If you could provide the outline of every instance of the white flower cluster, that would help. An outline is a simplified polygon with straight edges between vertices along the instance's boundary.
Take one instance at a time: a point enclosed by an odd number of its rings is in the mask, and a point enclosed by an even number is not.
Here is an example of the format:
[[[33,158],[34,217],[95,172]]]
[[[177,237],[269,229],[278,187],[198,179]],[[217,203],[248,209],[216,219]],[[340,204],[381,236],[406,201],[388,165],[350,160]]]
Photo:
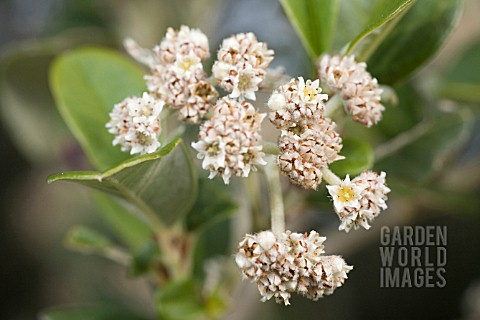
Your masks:
[[[115,105],[110,115],[110,120],[106,125],[110,133],[115,135],[112,145],[120,145],[122,151],[129,151],[132,155],[137,153],[144,154],[153,152],[161,145],[158,141],[158,137],[161,131],[159,115],[163,108],[164,102],[156,99],[147,93],[144,93],[142,97],[128,97],[123,101]]]
[[[252,170],[256,170],[255,165],[265,165],[264,154],[262,150],[260,131],[262,122],[266,114],[259,114],[251,104],[244,101],[245,97],[254,101],[255,94],[266,74],[266,69],[273,58],[273,51],[267,49],[266,43],[258,42],[253,33],[241,33],[225,39],[217,54],[218,59],[212,69],[213,75],[223,89],[230,92],[230,96],[219,99],[212,109],[212,115],[211,119],[203,123],[200,129],[198,142],[191,144],[198,152],[197,157],[203,160],[202,167],[210,172],[209,178],[213,178],[218,174],[222,175],[224,182],[228,184],[232,175],[247,177]]]
[[[381,211],[387,208],[386,199],[387,201],[387,195],[390,191],[386,184],[386,173],[382,171],[380,175],[371,171],[365,171],[351,181],[348,175],[339,185],[329,185],[327,188],[333,200],[335,210],[340,218],[341,222],[339,229],[348,232],[352,227],[356,230],[361,226],[366,229],[370,228],[369,222],[379,215]]]
[[[224,40],[217,54],[217,59],[212,68],[213,75],[223,89],[228,92],[231,92],[230,97],[242,100],[245,98],[252,100],[256,98],[255,93],[259,88],[260,83],[263,81],[266,75],[266,70],[268,66],[273,59],[273,50],[268,49],[266,44],[257,40],[256,36],[252,33],[241,33],[232,36]]]
[[[269,50],[264,42],[258,42],[253,33],[239,34],[226,38],[218,52],[218,59],[213,67],[214,76],[223,88],[231,93],[228,98],[218,99],[218,94],[215,88],[208,80],[202,62],[209,58],[209,50],[208,39],[200,30],[182,26],[177,32],[170,27],[161,43],[152,50],[142,48],[131,39],[125,41],[126,50],[137,60],[150,68],[151,73],[145,76],[147,87],[151,94],[172,108],[177,109],[181,120],[196,124],[204,122],[200,129],[199,140],[191,145],[199,152],[197,157],[203,160],[203,168],[210,171],[210,179],[220,173],[225,183],[229,183],[231,175],[247,177],[251,170],[255,170],[255,165],[264,165],[261,141],[260,126],[266,114],[259,114],[251,104],[243,102],[244,98],[255,99],[255,92],[266,75],[266,69],[273,58],[273,50]],[[207,120],[207,115],[212,118]]]
[[[301,76],[282,86],[275,90],[269,99],[268,104],[270,111],[270,121],[278,128],[282,129],[279,144],[281,152],[277,160],[282,172],[288,176],[293,183],[307,189],[316,189],[322,180],[322,169],[327,167],[330,163],[344,158],[338,155],[342,147],[342,139],[335,130],[336,124],[324,116],[325,106],[324,102],[329,98],[326,94],[322,94],[318,79],[314,81],[309,80],[305,81]]]
[[[323,256],[324,248],[323,243],[326,239],[314,231],[304,234],[287,231],[281,234],[278,238],[270,231],[264,231],[254,235],[247,234],[245,238],[239,243],[238,250],[235,259],[238,266],[242,269],[244,278],[248,279],[257,284],[263,302],[274,297],[277,302],[289,305],[289,300],[293,292],[299,294],[315,301],[322,297],[333,293],[335,289],[343,285],[348,273],[352,268],[345,263],[344,259],[339,256]]]
[[[268,102],[268,106],[272,111],[270,114],[270,120],[277,128],[286,129],[304,125],[315,124],[321,120],[325,107],[324,101],[328,101],[328,95],[321,93],[322,89],[319,86],[319,80],[312,81],[310,80],[305,81],[302,76],[297,79],[291,79],[289,83],[281,86],[273,92]]]
[[[256,169],[254,165],[265,165],[264,154],[262,150],[260,131],[262,122],[266,114],[259,114],[251,104],[244,101],[240,102],[234,99],[226,97],[218,100],[216,105],[213,108],[213,114],[211,119],[203,123],[198,136],[199,141],[191,144],[198,152],[197,158],[203,159],[202,165],[204,169],[210,170],[210,179],[220,173],[225,183],[228,184],[232,174],[238,176],[247,177],[251,171]]]
[[[214,87],[207,81],[207,77],[201,62],[209,58],[208,38],[199,30],[190,28],[186,26],[182,26],[178,32],[169,27],[165,37],[160,44],[153,49],[156,63],[151,66],[152,74],[145,76],[146,83],[150,92],[166,102],[171,107],[179,110],[179,119],[190,123],[199,124],[208,112],[218,95]]]
[[[355,62],[354,56],[335,56],[323,55],[319,61],[318,66],[318,72],[322,81],[327,84],[330,89],[341,93],[347,109],[353,120],[369,127],[377,123],[380,119],[385,108],[380,102],[381,98],[382,89],[380,89],[377,81],[366,69],[366,64]]]
[[[345,158],[337,154],[342,149],[342,142],[341,138],[335,130],[335,123],[327,118],[321,118],[319,122],[315,125],[305,125],[300,128],[300,134],[293,131],[283,130],[279,140],[279,145],[281,152],[278,158],[278,163],[282,172],[288,176],[291,182],[304,188],[309,189],[316,189],[322,180],[322,169],[327,167],[330,163]]]

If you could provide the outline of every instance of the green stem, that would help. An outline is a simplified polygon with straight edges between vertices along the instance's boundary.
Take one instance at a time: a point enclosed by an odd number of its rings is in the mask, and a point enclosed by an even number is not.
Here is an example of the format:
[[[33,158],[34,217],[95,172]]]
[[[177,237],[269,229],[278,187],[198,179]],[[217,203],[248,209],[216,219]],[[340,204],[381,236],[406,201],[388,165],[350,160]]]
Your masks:
[[[108,247],[100,254],[107,258],[113,261],[125,266],[129,266],[131,262],[131,258],[128,253],[121,249],[116,247]]]
[[[277,143],[270,142],[268,141],[263,141],[262,146],[262,151],[267,154],[273,155],[277,155],[280,154],[281,151]]]
[[[342,180],[328,168],[323,168],[322,170],[323,178],[328,184],[333,185],[338,185],[342,183]]]
[[[278,168],[272,160],[267,165],[265,169],[265,173],[267,181],[269,193],[270,206],[271,216],[271,229],[274,234],[278,236],[282,234],[285,230],[285,215],[284,210],[283,197],[281,187],[280,176]]]
[[[260,206],[260,197],[259,199],[261,193],[256,179],[257,175],[251,175],[243,180],[244,182],[245,193],[246,193],[248,200],[249,207],[251,215],[252,230],[257,231],[261,225],[260,220],[261,209]]]
[[[341,94],[335,94],[327,103],[325,109],[324,116],[328,118],[332,118],[335,113],[343,106],[343,101],[340,95]]]
[[[423,135],[432,125],[431,123],[422,122],[415,126],[409,130],[398,135],[394,138],[379,146],[375,148],[374,153],[375,161],[377,162],[390,155],[396,152],[405,146],[414,141]]]

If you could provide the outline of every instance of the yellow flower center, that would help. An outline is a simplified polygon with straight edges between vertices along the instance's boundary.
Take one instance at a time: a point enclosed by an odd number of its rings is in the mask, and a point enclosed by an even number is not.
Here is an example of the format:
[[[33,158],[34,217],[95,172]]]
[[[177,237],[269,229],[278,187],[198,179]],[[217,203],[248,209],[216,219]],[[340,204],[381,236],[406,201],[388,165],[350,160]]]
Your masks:
[[[188,71],[190,68],[194,63],[193,59],[187,59],[183,60],[180,64],[181,68],[185,71]]]
[[[355,196],[355,194],[351,187],[341,187],[337,195],[339,200],[342,202],[345,202],[353,200]]]
[[[311,88],[305,87],[303,91],[304,97],[308,97],[310,101],[314,99],[315,95],[315,91]]]

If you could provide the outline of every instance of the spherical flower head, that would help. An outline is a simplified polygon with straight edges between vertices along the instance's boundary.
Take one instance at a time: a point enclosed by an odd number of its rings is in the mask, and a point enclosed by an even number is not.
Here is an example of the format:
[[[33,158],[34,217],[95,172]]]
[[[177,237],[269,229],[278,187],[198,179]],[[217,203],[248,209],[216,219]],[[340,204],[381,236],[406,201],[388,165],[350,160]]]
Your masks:
[[[347,56],[341,56],[337,55],[335,56],[323,55],[319,60],[317,64],[317,68],[320,79],[330,87],[333,91],[341,90],[345,84],[351,80],[351,76],[356,73],[364,71],[366,67],[366,63],[356,63],[353,55]]]
[[[380,121],[382,117],[382,113],[386,108],[380,103],[382,90],[379,88],[377,80],[368,74],[362,79],[355,82],[348,83],[345,87],[342,93],[345,100],[346,107],[353,120],[367,127],[371,127]]]
[[[262,151],[261,137],[259,133],[265,114],[259,114],[252,105],[246,102],[241,102],[225,97],[217,101],[213,109],[213,114],[211,119],[207,121],[200,127],[199,137],[199,141],[191,144],[199,153],[197,157],[203,160],[202,168],[210,170],[210,178],[214,178],[217,174],[221,174],[225,183],[228,185],[231,175],[247,177],[252,170],[256,170],[256,165],[265,165],[264,154]]]
[[[303,77],[299,77],[280,87],[274,91],[267,104],[271,111],[269,115],[269,119],[277,128],[286,129],[306,125],[315,124],[321,121],[325,107],[324,102],[328,100],[328,95],[322,94],[318,79],[314,81],[309,80],[305,81]]]
[[[217,54],[217,59],[212,68],[212,72],[214,77],[225,91],[231,92],[231,98],[248,99],[255,100],[255,93],[259,88],[259,86],[265,77],[267,67],[273,59],[273,51],[267,48],[266,44],[258,41],[253,33],[241,33],[232,36],[224,40]]]
[[[360,210],[371,211],[375,217],[383,210],[387,209],[386,201],[388,198],[387,194],[391,191],[387,186],[386,181],[386,173],[382,172],[379,174],[375,172],[366,170],[359,175],[352,181],[363,189],[362,197],[361,202],[361,206]]]
[[[163,66],[157,66],[156,70],[150,75],[145,76],[147,87],[151,93],[160,98],[165,100],[168,106],[179,111],[179,119],[188,123],[199,124],[208,113],[218,96],[216,89],[207,81],[205,73],[201,64],[196,56],[192,55],[181,56],[174,64]]]
[[[333,162],[345,158],[338,154],[342,147],[342,139],[335,130],[335,123],[327,118],[321,118],[321,120],[316,126],[301,126],[298,131],[291,131],[283,130],[279,139],[279,145],[281,152],[277,160],[282,173],[288,176],[291,182],[306,189],[316,189],[321,182],[323,175],[321,170]]]
[[[212,107],[218,97],[218,93],[214,87],[211,83],[205,80],[199,80],[189,85],[189,96],[186,101],[185,105],[179,109],[179,119],[188,123],[199,124],[205,117]]]
[[[347,275],[354,267],[347,265],[345,261],[342,257],[335,255],[331,255],[329,256],[322,256],[319,265],[318,263],[315,274],[320,275],[314,278],[314,281],[320,283],[319,288],[322,288],[319,290],[309,290],[308,297],[315,301],[324,295],[329,295],[333,293],[337,288],[342,286],[348,277]]]
[[[324,248],[323,243],[326,238],[321,236],[315,231],[308,233],[296,233],[288,231],[276,236],[270,231],[265,231],[252,235],[248,234],[239,244],[235,260],[238,267],[242,269],[243,277],[257,284],[263,302],[275,297],[276,302],[288,305],[292,293],[296,293],[315,300],[323,296],[323,293],[330,294],[338,287],[342,285],[352,267],[348,266],[340,256],[323,256]]]
[[[339,185],[329,185],[327,188],[333,200],[335,209],[341,221],[339,229],[348,232],[353,228],[356,230],[361,226],[368,230],[370,227],[369,223],[383,210],[387,208],[386,202],[387,198],[387,194],[391,191],[386,185],[385,177],[386,175],[383,171],[380,175],[371,171],[364,171],[350,182],[349,176]]]
[[[129,151],[132,155],[137,153],[144,154],[154,152],[161,145],[158,141],[158,137],[161,131],[159,115],[163,108],[164,102],[155,98],[147,93],[144,93],[142,97],[129,97],[120,103],[116,104],[110,114],[110,120],[106,125],[109,132],[114,135],[113,145],[120,145],[122,151]]]
[[[208,38],[198,29],[191,29],[187,26],[182,25],[178,31],[171,28],[168,28],[167,32],[160,45],[155,47],[154,50],[157,55],[159,62],[163,64],[171,64],[175,62],[178,55],[184,55],[195,54],[202,62],[209,58],[209,49]]]
[[[380,103],[382,90],[379,88],[377,80],[366,70],[366,64],[362,62],[355,62],[354,56],[334,56],[324,55],[319,61],[317,65],[319,74],[322,81],[332,90],[340,93],[345,102],[346,108],[353,120],[369,127],[379,122],[385,107]]]

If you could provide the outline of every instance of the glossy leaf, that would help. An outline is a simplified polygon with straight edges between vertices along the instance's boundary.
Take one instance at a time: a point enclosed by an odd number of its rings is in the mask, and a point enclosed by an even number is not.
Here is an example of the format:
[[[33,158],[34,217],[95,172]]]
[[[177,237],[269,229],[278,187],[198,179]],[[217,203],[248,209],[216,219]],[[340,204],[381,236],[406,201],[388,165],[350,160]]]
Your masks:
[[[201,303],[198,290],[193,280],[189,279],[177,282],[170,282],[160,288],[157,294],[156,301],[157,309],[160,319],[168,320],[199,319],[205,319],[205,311]]]
[[[394,84],[408,76],[426,62],[437,52],[456,25],[461,13],[462,5],[462,0],[422,0],[415,3],[412,7],[402,18],[391,32],[371,56],[368,62],[369,70],[382,84]]]
[[[421,133],[411,143],[407,144],[395,152],[381,160],[376,165],[376,169],[386,171],[390,176],[394,176],[401,180],[414,181],[421,183],[426,182],[434,174],[443,168],[447,160],[456,152],[458,152],[462,145],[470,135],[473,127],[473,119],[470,112],[464,112],[462,113],[444,114],[423,124],[423,129],[416,131]]]
[[[231,194],[227,190],[228,187],[219,179],[199,179],[199,191],[197,199],[193,207],[186,217],[186,226],[189,231],[197,230],[205,227],[220,220],[228,218],[239,207],[233,202]]]
[[[59,307],[46,310],[40,313],[39,320],[112,320],[112,319],[119,320],[146,320],[147,318],[134,315],[123,309],[107,306],[70,306],[68,307]]]
[[[371,6],[371,11],[367,16],[368,18],[365,23],[362,27],[362,30],[351,42],[347,51],[351,51],[357,44],[359,42],[377,29],[381,27],[390,21],[401,13],[409,8],[416,0],[383,0],[381,1],[369,1]],[[379,32],[379,36],[382,36],[381,32]]]
[[[374,162],[373,151],[369,143],[358,139],[347,137],[343,139],[343,147],[340,153],[341,155],[345,156],[345,159],[337,161],[333,163],[329,166],[332,171],[338,175],[342,177],[346,176],[348,174],[351,176],[355,176],[363,171],[372,167]]]
[[[457,58],[458,62],[452,65],[446,75],[440,92],[443,97],[455,100],[480,103],[480,42],[477,42]]]
[[[63,181],[68,181],[84,185],[116,195],[136,205],[138,209],[150,217],[154,215],[158,216],[165,224],[170,225],[182,217],[191,209],[197,194],[197,175],[188,151],[181,140],[177,139],[157,152],[128,160],[115,167],[104,172],[70,172],[53,175],[49,177],[48,182]]]
[[[358,0],[354,1],[348,0],[339,0],[339,6],[338,19],[335,30],[333,49],[338,51],[347,45],[350,52],[356,44],[370,34],[371,34],[405,10],[415,1],[413,0]]]
[[[281,3],[288,17],[301,39],[311,58],[314,59],[324,52],[329,51],[332,41],[337,12],[337,0],[280,0]]]
[[[108,195],[98,192],[94,192],[93,195],[94,200],[98,208],[98,214],[103,218],[119,239],[122,242],[127,246],[134,251],[139,250],[152,238],[153,231],[150,225],[141,217],[133,213],[115,199]]]
[[[50,79],[51,88],[59,111],[72,132],[82,146],[90,160],[98,170],[105,170],[130,157],[128,153],[121,152],[119,147],[112,146],[113,137],[104,126],[109,120],[109,115],[114,105],[130,95],[140,95],[145,89],[142,70],[132,61],[112,50],[100,48],[84,48],[72,51],[58,58],[54,63],[51,70]]]

